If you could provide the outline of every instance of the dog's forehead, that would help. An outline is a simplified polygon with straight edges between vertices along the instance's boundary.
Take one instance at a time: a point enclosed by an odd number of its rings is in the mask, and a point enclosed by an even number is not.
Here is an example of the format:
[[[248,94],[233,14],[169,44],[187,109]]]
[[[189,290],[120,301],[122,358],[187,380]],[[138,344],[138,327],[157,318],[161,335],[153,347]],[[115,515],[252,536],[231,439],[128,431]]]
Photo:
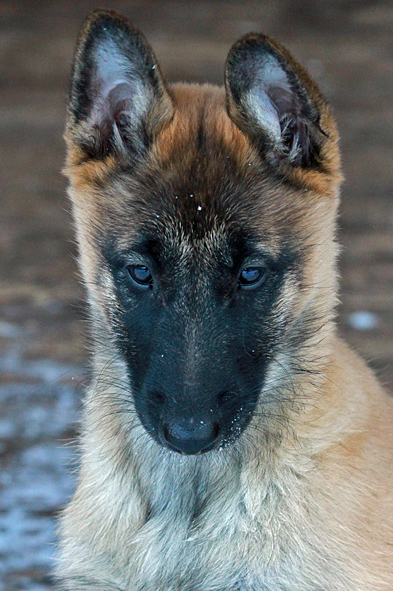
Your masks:
[[[196,191],[193,195],[176,190],[170,194],[163,192],[158,196],[147,195],[148,204],[133,215],[134,208],[131,204],[130,215],[123,223],[118,223],[115,231],[119,248],[126,251],[130,248],[143,254],[153,254],[158,259],[177,260],[182,263],[197,262],[220,262],[232,267],[235,260],[252,252],[256,253],[260,250],[271,251],[267,237],[259,234],[250,224],[241,223],[241,211],[233,212],[223,204],[219,194],[207,197]]]
[[[173,93],[176,108],[173,120],[158,136],[147,159],[139,169],[116,179],[112,192],[120,196],[122,214],[117,216],[117,232],[120,248],[129,245],[131,233],[136,241],[146,240],[160,243],[162,248],[171,246],[186,255],[191,252],[219,253],[221,257],[228,256],[251,241],[256,247],[265,248],[273,254],[279,250],[279,229],[277,223],[277,200],[281,201],[288,189],[279,187],[253,146],[227,115],[223,90],[205,85],[193,87],[174,86]]]
[[[215,171],[200,162],[205,157],[201,153],[191,165],[185,163],[177,167],[177,174],[165,175],[162,170],[158,170],[151,175],[144,174],[143,179],[128,192],[126,183],[126,196],[123,206],[124,215],[116,219],[116,232],[125,247],[131,241],[153,245],[156,250],[176,251],[179,256],[207,255],[230,259],[238,253],[247,253],[253,244],[255,252],[260,248],[275,252],[279,232],[270,213],[271,201],[267,195],[267,189],[263,183],[250,183],[239,174],[233,161],[220,165],[214,164]]]

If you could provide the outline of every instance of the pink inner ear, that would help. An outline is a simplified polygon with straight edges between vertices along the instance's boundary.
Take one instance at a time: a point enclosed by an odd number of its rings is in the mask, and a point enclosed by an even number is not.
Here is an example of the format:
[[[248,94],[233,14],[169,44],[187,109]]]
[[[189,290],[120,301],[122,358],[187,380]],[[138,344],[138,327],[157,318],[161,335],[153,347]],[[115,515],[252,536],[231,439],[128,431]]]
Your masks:
[[[121,110],[130,110],[131,104],[131,98],[135,93],[129,83],[123,81],[119,81],[109,92],[107,96],[107,101],[108,101],[110,110],[114,114]]]
[[[108,101],[110,112],[110,116],[114,121],[119,129],[119,131],[124,130],[129,123],[132,116],[132,107],[131,98],[133,93],[130,85],[126,83],[122,82],[115,86],[109,93],[107,101]]]
[[[297,115],[300,109],[300,104],[296,104],[293,93],[289,89],[276,86],[272,86],[267,89],[267,93],[275,108],[277,112],[280,119],[287,114],[291,116],[292,113],[295,117]]]
[[[269,136],[274,138],[277,141],[281,141],[282,135],[282,131],[281,122],[284,117],[287,119],[298,114],[298,109],[295,104],[294,93],[287,78],[287,74],[276,60],[270,56],[261,62],[258,73],[250,92],[250,99],[249,104],[261,126],[265,129]]]
[[[122,137],[127,129],[132,126],[133,113],[133,104],[132,99],[136,92],[129,83],[123,80],[118,80],[106,85],[101,81],[100,89],[96,93],[93,110],[91,115],[93,123],[98,127],[100,135],[101,142],[109,141],[113,133],[114,125],[116,125]]]
[[[293,163],[304,161],[307,165],[310,161],[310,150],[309,123],[302,113],[301,101],[296,91],[291,85],[286,72],[278,61],[270,57],[261,61],[258,72],[248,95],[247,104],[259,125],[270,138],[282,154],[288,155]]]
[[[251,100],[254,94],[254,104],[250,101],[250,105],[258,121],[271,137],[276,141],[281,141],[282,135],[283,121],[294,120],[298,117],[300,110],[300,104],[297,104],[296,99],[290,91],[285,88],[277,86],[270,86],[265,82],[260,88],[256,87],[250,92]]]
[[[90,98],[92,105],[91,116],[94,122],[100,129],[101,134],[106,138],[113,128],[113,124],[121,121],[121,125],[124,129],[126,119],[130,120],[131,114],[138,115],[138,109],[141,105],[133,103],[143,89],[143,83],[132,74],[132,66],[122,54],[112,40],[108,40],[96,50],[96,67],[91,79]],[[138,102],[143,103],[140,97]]]

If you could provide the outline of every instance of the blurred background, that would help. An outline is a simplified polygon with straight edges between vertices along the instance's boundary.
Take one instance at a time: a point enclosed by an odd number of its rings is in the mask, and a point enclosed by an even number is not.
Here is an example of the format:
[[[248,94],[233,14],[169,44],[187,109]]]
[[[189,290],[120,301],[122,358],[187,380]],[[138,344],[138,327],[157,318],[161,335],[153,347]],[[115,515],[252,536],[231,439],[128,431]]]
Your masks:
[[[151,43],[168,79],[222,83],[224,61],[232,43],[242,34],[254,30],[277,36],[313,74],[334,106],[342,139],[343,167],[346,179],[343,185],[340,230],[342,249],[339,268],[342,276],[339,330],[367,360],[391,393],[393,389],[393,108],[393,0],[290,0],[120,1],[0,0],[0,400],[0,591],[31,590],[50,590],[55,538],[55,518],[60,506],[70,498],[75,484],[71,471],[75,463],[75,448],[71,445],[79,415],[82,392],[88,380],[87,332],[83,289],[78,282],[75,247],[65,181],[60,172],[64,159],[63,131],[68,77],[76,36],[86,14],[92,9],[106,7],[120,11],[141,28]]]

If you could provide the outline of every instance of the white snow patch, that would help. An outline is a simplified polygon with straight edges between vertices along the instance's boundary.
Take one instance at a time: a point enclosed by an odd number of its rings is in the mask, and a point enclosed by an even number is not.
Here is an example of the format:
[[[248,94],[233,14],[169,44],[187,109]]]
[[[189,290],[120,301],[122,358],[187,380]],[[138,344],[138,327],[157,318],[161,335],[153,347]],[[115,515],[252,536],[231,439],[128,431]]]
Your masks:
[[[379,317],[375,314],[371,312],[365,311],[359,311],[351,313],[348,317],[347,320],[348,325],[357,330],[371,330],[375,328],[379,323]]]

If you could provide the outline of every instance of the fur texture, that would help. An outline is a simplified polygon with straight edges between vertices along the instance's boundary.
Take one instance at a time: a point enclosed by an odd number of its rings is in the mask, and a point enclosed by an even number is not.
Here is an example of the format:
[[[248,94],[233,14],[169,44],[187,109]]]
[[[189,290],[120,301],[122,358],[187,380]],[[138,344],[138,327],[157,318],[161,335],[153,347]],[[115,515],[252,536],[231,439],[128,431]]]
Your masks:
[[[89,296],[94,352],[92,382],[86,394],[78,488],[60,521],[61,553],[57,573],[64,590],[143,591],[385,591],[393,589],[393,498],[392,492],[393,404],[364,363],[336,336],[334,320],[337,287],[335,225],[341,177],[337,133],[329,106],[307,73],[276,40],[250,33],[233,46],[226,62],[225,89],[206,85],[166,85],[151,48],[138,30],[114,12],[93,12],[81,32],[74,63],[66,137],[68,152],[66,166],[80,247],[80,261]],[[207,453],[179,453],[167,449],[176,438],[192,439],[213,441]],[[135,271],[154,277],[147,285],[135,281]],[[250,285],[241,278],[253,274],[261,278]],[[194,427],[197,419],[208,416],[205,427]]]

